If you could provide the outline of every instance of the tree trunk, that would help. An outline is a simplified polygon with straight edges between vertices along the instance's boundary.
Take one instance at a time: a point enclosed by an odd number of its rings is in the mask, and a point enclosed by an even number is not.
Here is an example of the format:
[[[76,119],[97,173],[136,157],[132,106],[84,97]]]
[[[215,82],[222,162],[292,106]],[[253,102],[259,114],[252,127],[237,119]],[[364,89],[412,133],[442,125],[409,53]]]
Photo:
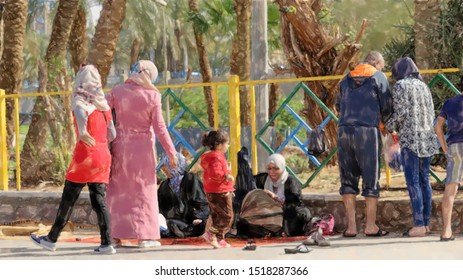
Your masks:
[[[270,85],[269,102],[269,113],[268,113],[270,117],[277,111],[278,107],[278,102],[280,94],[280,86],[277,84],[273,83]],[[276,125],[277,120],[274,120],[270,125],[275,127]]]
[[[37,97],[33,110],[31,122],[21,154],[21,177],[23,186],[34,185],[42,181],[54,181],[58,182],[62,179],[57,178],[53,179],[55,174],[54,163],[54,155],[48,151],[47,142],[49,134],[46,112],[47,108],[45,106],[46,102],[42,99],[50,98],[48,95],[43,97]],[[39,60],[38,65],[38,75],[39,85],[38,92],[46,92],[47,76],[46,67],[42,60]]]
[[[137,62],[140,50],[140,43],[137,37],[136,36],[133,40],[132,45],[130,56],[130,69],[131,69],[133,65]]]
[[[47,78],[48,76],[47,90],[52,91],[69,90],[64,87],[66,77],[65,73],[66,63],[66,50],[71,32],[77,13],[79,5],[79,0],[60,0],[58,6],[56,14],[53,22],[52,31],[49,44],[46,53],[45,58],[47,66]],[[71,105],[70,96],[67,95],[59,97],[52,97],[41,99],[45,102],[47,119],[52,137],[54,145],[57,149],[56,158],[57,169],[64,175],[67,166],[70,161],[75,143],[75,131],[71,120]]]
[[[438,49],[432,48],[433,43],[429,40],[429,34],[432,30],[436,30],[436,28],[439,24],[439,16],[441,12],[440,7],[440,0],[415,0],[415,13],[414,17],[415,23],[413,28],[415,36],[415,61],[419,69],[433,69],[436,65],[435,60],[438,56]]]
[[[250,80],[251,52],[251,0],[234,0],[234,8],[237,20],[237,31],[234,37],[230,62],[230,73],[233,75],[238,75],[241,81],[246,81]],[[240,120],[242,126],[250,126],[251,120],[250,100],[249,87],[247,86],[240,86],[240,107],[241,115]]]
[[[359,42],[366,28],[366,21],[363,22],[362,27],[354,42],[349,41],[348,35],[342,35],[334,32],[330,35],[319,20],[318,14],[322,10],[323,5],[321,0],[306,1],[292,0],[276,0],[280,7],[281,34],[284,52],[294,72],[297,77],[303,77],[337,75],[343,74],[349,66],[349,64],[361,47]],[[330,110],[335,111],[334,104],[338,89],[339,80],[334,81],[320,81],[307,83],[307,85]],[[304,100],[305,109],[301,113],[306,119],[309,125],[314,127],[320,124],[328,115],[306,94]],[[333,122],[329,122],[326,129],[327,136],[331,143],[331,149],[337,145],[337,125]],[[339,45],[343,45],[342,49],[336,49]]]
[[[196,44],[201,72],[204,83],[210,83],[212,80],[212,71],[209,63],[207,51],[205,43],[204,35],[200,32],[199,28],[193,24],[194,36],[195,36]],[[211,87],[203,87],[207,107],[209,127],[213,127],[214,123],[213,99]],[[189,0],[189,8],[192,13],[199,13],[199,0]]]
[[[126,0],[105,0],[102,8],[93,39],[88,59],[88,63],[95,65],[98,69],[101,76],[103,86],[105,86],[114,57],[114,53],[116,48],[116,44],[120,33],[125,16],[126,6]]]
[[[3,17],[5,29],[3,40],[3,50],[0,63],[0,88],[4,89],[7,94],[12,94],[20,92],[23,76],[23,46],[26,28],[27,12],[28,2],[25,0],[7,0],[5,3]],[[14,103],[13,99],[7,99],[6,109],[7,123],[7,134],[9,151],[13,148],[15,144],[19,145],[18,141],[15,141],[14,136],[14,119],[13,117]]]
[[[73,148],[75,141],[75,131],[72,123],[70,107],[70,95],[60,97],[54,96],[46,96],[42,98],[37,98],[33,112],[33,116],[25,142],[25,146],[35,151],[30,150],[24,153],[23,161],[32,163],[38,161],[50,163],[45,168],[39,164],[34,164],[28,169],[24,169],[23,176],[24,182],[30,181],[35,174],[42,174],[41,179],[58,183],[62,183],[66,169],[72,155]],[[45,91],[50,91],[69,90],[65,86],[67,77],[65,69],[66,65],[65,63],[66,49],[73,24],[76,17],[79,5],[79,0],[60,0],[54,20],[49,44],[45,56],[46,66],[46,71],[42,69],[39,72],[47,75],[47,87],[41,88]],[[53,140],[54,148],[49,151],[38,148],[39,143],[43,143],[42,136],[47,134],[44,131],[49,128]]]
[[[267,4],[267,0],[252,0],[251,47],[251,80],[262,80],[267,78],[269,66],[268,63],[268,45],[267,26],[268,18],[267,13],[268,9]],[[255,101],[256,107],[255,111],[256,117],[256,124],[257,131],[260,131],[269,120],[269,85],[255,85]],[[259,170],[265,170],[266,166],[266,159],[268,158],[269,154],[263,145],[257,145],[257,151],[258,163],[256,172]],[[261,138],[267,143],[271,142],[270,135],[264,133]]]
[[[69,38],[77,13],[79,5],[79,0],[60,0],[54,20],[49,44],[47,49],[45,58],[47,65],[48,84],[47,87],[49,91],[57,91],[61,89],[57,86],[62,78],[61,73],[62,69],[65,68],[65,63],[66,49]]]
[[[47,64],[48,86],[47,84],[48,91],[70,90],[66,86],[66,79],[68,76],[66,73],[66,49],[70,40],[71,31],[74,26],[77,16],[79,8],[79,0],[60,0],[53,23],[51,35],[45,58]],[[43,99],[48,107],[46,111],[51,133],[55,147],[58,147],[57,154],[57,168],[64,174],[71,159],[76,137],[72,119],[71,106],[71,99],[69,95],[64,95],[59,97],[54,97]]]
[[[174,32],[177,41],[178,47],[181,53],[181,62],[179,63],[183,69],[185,73],[188,71],[188,52],[185,40],[181,40],[183,33],[181,29],[180,22],[181,21],[177,20],[176,19]]]
[[[86,62],[88,51],[87,45],[88,41],[86,26],[87,22],[87,16],[84,7],[81,5],[79,5],[78,11],[73,23],[71,31],[71,35],[69,38],[68,46],[69,52],[71,56],[71,65],[73,70],[75,74],[79,71],[80,65]]]
[[[0,57],[2,56],[3,48],[4,28],[3,17],[4,8],[5,4],[4,0],[2,0],[0,3]]]

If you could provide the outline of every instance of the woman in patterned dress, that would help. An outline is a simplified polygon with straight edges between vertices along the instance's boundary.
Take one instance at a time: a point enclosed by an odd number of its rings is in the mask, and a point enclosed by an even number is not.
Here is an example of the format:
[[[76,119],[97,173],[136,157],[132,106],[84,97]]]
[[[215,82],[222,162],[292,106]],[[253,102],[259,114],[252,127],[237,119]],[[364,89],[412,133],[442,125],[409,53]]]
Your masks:
[[[431,215],[432,191],[429,180],[429,174],[431,158],[437,151],[437,138],[435,134],[433,126],[434,114],[434,107],[431,92],[420,76],[419,71],[413,60],[407,57],[404,57],[397,60],[394,66],[392,73],[396,80],[393,90],[393,116],[385,123],[389,131],[397,131],[399,138],[404,168],[404,172],[411,202],[414,226],[404,233],[403,236],[412,237],[423,237],[429,230],[429,224]]]

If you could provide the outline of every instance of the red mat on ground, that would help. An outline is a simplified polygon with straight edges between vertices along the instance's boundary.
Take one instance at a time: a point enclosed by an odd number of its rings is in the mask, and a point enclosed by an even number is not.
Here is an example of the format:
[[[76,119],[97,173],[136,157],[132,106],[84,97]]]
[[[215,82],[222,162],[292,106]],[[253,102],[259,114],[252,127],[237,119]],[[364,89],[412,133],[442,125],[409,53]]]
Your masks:
[[[252,240],[256,241],[256,245],[264,245],[280,243],[299,241],[307,238],[303,236],[298,236],[296,237],[277,237],[265,238],[247,239],[227,238],[226,241],[233,247],[241,247],[245,245],[247,241]],[[170,245],[184,245],[207,246],[211,246],[201,237],[191,237],[182,239],[178,238],[162,238],[160,241],[163,246]],[[86,238],[72,238],[61,240],[59,242],[69,242],[92,243],[100,243],[100,237],[90,237]],[[131,245],[137,245],[139,241],[135,240],[122,240],[122,243],[130,242]]]

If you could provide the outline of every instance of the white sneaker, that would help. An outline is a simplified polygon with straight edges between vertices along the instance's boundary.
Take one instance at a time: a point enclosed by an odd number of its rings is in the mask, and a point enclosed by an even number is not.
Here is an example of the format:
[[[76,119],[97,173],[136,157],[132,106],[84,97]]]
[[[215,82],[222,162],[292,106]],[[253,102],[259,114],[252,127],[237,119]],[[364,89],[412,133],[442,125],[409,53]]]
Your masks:
[[[116,252],[116,251],[112,245],[101,245],[93,251],[95,252],[93,253],[102,254],[115,254]]]
[[[144,240],[139,242],[139,248],[145,248],[160,247],[161,245],[162,244],[158,241],[154,240]]]
[[[56,244],[49,240],[47,236],[38,236],[34,234],[33,233],[30,237],[34,244],[35,244],[49,251],[55,251],[56,249]]]

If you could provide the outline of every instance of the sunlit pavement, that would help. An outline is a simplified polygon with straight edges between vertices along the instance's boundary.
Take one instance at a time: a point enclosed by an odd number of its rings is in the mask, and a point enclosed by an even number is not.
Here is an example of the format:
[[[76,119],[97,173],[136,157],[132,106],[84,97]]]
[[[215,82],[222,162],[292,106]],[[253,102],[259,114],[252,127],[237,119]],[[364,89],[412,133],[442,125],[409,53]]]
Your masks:
[[[181,245],[170,245],[146,249],[140,249],[136,247],[128,247],[118,248],[116,255],[95,255],[92,250],[98,246],[94,243],[78,243],[58,242],[56,252],[50,252],[38,247],[25,237],[12,239],[0,239],[0,259],[7,260],[30,260],[34,259],[53,260],[88,260],[95,259],[118,260],[244,260],[248,259],[257,260],[289,260],[293,259],[302,260],[396,260],[402,259],[411,260],[444,259],[463,259],[463,235],[456,235],[456,240],[448,242],[439,242],[439,235],[431,235],[421,238],[406,238],[396,233],[386,237],[366,237],[359,235],[355,238],[344,238],[336,236],[330,238],[331,247],[323,247],[309,246],[313,250],[308,253],[285,254],[284,248],[295,248],[301,242],[283,243],[258,246],[255,251],[245,251],[238,247],[222,249],[215,249],[205,246]]]

